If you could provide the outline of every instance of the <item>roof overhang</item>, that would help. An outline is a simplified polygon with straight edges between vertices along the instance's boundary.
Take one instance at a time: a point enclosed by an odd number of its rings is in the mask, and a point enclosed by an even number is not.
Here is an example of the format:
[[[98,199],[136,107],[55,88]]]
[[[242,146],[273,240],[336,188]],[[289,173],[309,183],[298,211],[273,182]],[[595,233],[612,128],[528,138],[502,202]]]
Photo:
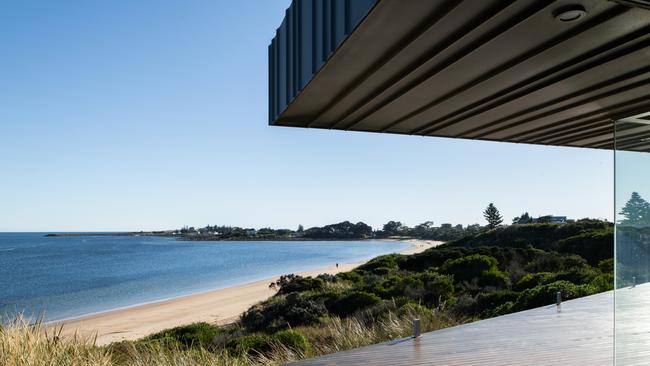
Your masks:
[[[461,1],[431,0],[364,0],[351,16],[350,0],[295,0],[269,49],[270,125],[391,133],[607,149],[613,148],[613,121],[650,111],[650,12],[645,1],[567,0],[471,0]],[[568,12],[580,15],[573,22],[560,19],[572,17]]]

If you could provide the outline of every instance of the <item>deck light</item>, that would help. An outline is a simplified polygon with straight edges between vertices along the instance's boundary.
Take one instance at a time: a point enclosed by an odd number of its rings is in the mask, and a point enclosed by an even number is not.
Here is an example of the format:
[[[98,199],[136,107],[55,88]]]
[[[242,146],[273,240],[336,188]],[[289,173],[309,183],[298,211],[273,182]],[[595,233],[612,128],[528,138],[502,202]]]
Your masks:
[[[572,22],[580,19],[584,17],[587,13],[585,8],[581,5],[568,5],[559,8],[554,11],[553,15],[555,19],[561,22]]]

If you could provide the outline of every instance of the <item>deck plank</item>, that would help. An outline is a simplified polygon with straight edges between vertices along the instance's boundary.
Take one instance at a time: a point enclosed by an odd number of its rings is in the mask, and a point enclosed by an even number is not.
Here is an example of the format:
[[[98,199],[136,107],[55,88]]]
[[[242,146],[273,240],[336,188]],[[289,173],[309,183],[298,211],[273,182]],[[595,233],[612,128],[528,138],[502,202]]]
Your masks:
[[[392,365],[396,366],[443,365],[447,366],[464,365],[551,365],[582,366],[612,365],[614,356],[614,296],[612,291],[579,299],[564,302],[559,313],[554,305],[534,309],[423,334],[419,339],[405,339],[383,343],[296,362],[290,365]],[[621,317],[617,319],[625,325],[617,328],[617,339],[625,341],[625,347],[618,346],[618,365],[648,365],[650,361],[650,309],[650,285],[641,285],[632,289],[618,290],[626,292],[621,302],[617,296],[617,308]]]

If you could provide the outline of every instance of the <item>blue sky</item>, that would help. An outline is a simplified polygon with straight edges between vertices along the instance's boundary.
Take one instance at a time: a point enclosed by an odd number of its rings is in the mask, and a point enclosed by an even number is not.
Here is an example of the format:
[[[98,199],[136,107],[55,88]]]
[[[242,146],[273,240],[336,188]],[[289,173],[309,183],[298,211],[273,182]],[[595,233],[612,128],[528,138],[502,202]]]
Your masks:
[[[343,220],[364,221],[376,227],[393,218],[412,225],[425,221],[460,223],[483,223],[481,210],[493,201],[508,220],[527,210],[533,215],[554,214],[612,219],[612,152],[431,138],[272,127],[267,126],[267,47],[289,4],[289,0],[227,1],[201,0],[191,1],[27,1],[0,2],[0,231],[149,230],[213,224],[284,227],[320,225]]]

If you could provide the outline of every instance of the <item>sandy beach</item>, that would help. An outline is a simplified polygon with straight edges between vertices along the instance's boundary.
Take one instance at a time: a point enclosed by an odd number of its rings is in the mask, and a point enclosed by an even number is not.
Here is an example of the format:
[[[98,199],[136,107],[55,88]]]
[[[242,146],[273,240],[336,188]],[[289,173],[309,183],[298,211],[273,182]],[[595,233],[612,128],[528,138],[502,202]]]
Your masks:
[[[251,306],[272,296],[276,291],[269,289],[269,284],[278,278],[268,278],[259,281],[153,303],[115,310],[59,322],[52,323],[53,328],[63,326],[63,335],[97,336],[97,344],[102,345],[123,340],[134,340],[162,330],[195,322],[205,322],[223,324],[235,321],[239,315]],[[339,264],[338,268],[334,265],[298,273],[303,276],[314,276],[324,273],[334,274],[351,270],[365,262]],[[424,240],[406,240],[411,246],[399,253],[404,254],[414,254],[438,245],[443,242]]]

